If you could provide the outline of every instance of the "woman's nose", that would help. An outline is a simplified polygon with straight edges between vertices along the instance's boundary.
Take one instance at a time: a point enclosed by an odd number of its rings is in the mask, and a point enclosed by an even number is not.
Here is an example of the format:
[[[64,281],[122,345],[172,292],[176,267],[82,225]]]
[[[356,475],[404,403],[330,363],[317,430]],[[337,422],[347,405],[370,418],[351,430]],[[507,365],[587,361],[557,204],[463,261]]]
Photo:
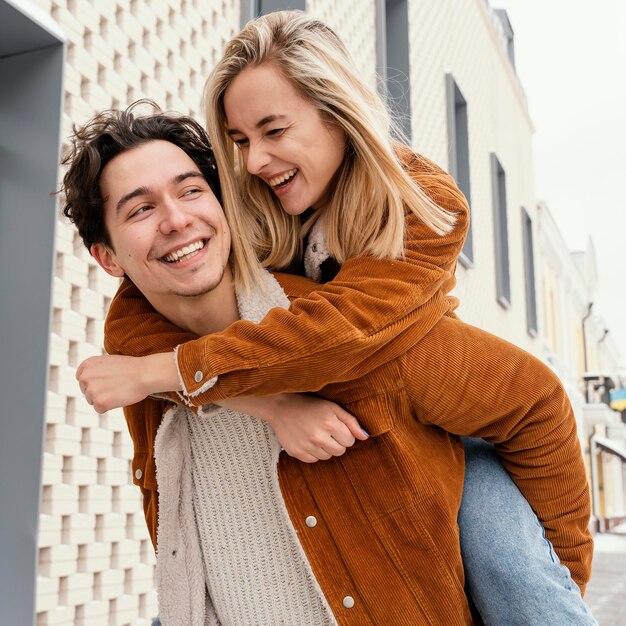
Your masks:
[[[270,160],[270,156],[265,148],[263,147],[262,142],[258,142],[254,143],[251,143],[247,151],[244,155],[244,162],[249,173],[253,175],[260,175],[268,164]]]

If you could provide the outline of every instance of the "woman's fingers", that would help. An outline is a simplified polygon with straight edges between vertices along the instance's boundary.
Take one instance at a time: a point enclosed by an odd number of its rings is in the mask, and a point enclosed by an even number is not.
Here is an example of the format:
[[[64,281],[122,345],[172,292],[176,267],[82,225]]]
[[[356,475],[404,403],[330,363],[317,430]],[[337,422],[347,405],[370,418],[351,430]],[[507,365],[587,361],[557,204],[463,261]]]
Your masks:
[[[341,407],[337,405],[336,416],[345,426],[355,439],[365,440],[370,436],[362,427],[356,418],[350,413]]]

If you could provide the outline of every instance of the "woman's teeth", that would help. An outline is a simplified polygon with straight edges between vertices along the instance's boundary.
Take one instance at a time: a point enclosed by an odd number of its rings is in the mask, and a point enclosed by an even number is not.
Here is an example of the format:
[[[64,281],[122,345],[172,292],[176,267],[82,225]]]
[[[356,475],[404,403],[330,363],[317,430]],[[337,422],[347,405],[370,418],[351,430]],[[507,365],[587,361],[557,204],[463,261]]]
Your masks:
[[[276,187],[288,181],[299,171],[295,168],[291,170],[269,180],[270,187]]]
[[[184,260],[194,254],[205,246],[205,240],[201,240],[194,243],[184,247],[163,257],[166,262],[171,263],[175,263]]]

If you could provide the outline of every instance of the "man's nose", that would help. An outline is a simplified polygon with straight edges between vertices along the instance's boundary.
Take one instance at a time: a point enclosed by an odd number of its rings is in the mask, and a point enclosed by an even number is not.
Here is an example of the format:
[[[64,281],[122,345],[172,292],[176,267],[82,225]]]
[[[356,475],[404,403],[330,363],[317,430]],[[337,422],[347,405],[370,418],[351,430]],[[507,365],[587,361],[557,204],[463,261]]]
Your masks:
[[[163,205],[159,227],[163,234],[167,234],[174,231],[178,231],[189,225],[192,218],[191,212],[186,209],[186,207],[172,199],[168,199]]]

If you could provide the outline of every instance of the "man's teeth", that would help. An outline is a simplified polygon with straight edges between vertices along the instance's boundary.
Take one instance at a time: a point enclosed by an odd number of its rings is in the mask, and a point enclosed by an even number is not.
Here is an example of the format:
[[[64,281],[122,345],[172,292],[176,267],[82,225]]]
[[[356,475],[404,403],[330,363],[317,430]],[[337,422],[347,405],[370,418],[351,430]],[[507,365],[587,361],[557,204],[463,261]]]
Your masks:
[[[297,167],[269,180],[270,186],[275,187],[280,184],[288,180],[294,176],[298,171]]]
[[[180,262],[183,258],[193,254],[205,246],[205,240],[201,240],[194,243],[184,247],[174,252],[170,253],[164,257],[164,260],[170,263]]]

